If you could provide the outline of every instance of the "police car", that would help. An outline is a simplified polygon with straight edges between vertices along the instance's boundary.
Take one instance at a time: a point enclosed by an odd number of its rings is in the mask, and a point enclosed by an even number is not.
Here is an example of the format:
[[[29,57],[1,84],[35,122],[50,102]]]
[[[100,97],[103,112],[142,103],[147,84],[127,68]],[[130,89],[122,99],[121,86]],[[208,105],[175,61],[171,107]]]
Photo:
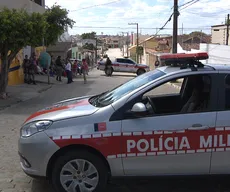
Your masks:
[[[120,72],[133,73],[137,73],[135,74],[140,75],[146,72],[150,71],[150,67],[144,64],[137,64],[136,62],[129,58],[111,58],[112,64],[112,73],[115,72]],[[107,58],[103,58],[105,59],[101,59],[98,63],[98,65],[97,69],[100,70],[105,71],[106,74],[105,67],[105,63]]]
[[[230,174],[230,67],[222,65],[203,65],[200,60],[209,58],[207,53],[197,53],[195,54],[170,54],[162,56],[161,60],[164,61],[164,66],[139,76],[112,90],[96,95],[70,99],[55,104],[31,115],[25,122],[20,131],[19,148],[19,153],[21,160],[21,166],[25,173],[33,177],[38,176],[49,178],[55,190],[60,192],[85,191],[102,191],[111,177],[122,176],[126,177],[135,176],[188,175]],[[155,95],[154,90],[173,82],[180,82],[176,93]]]

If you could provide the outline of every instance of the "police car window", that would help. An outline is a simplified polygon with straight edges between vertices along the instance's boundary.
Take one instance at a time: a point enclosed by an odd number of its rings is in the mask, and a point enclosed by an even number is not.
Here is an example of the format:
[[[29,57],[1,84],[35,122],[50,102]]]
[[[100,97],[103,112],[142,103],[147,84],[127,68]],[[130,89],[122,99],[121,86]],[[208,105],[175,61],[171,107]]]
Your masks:
[[[130,64],[134,64],[134,62],[128,59],[127,58],[125,62]]]
[[[227,75],[225,79],[225,109],[230,110],[230,75]]]
[[[144,96],[156,96],[176,94],[180,94],[181,88],[184,81],[184,78],[179,78],[181,79],[177,79],[171,82],[168,82],[164,84],[159,86],[160,87],[157,87],[146,93],[145,94]]]
[[[122,63],[124,63],[124,59],[117,59],[117,62]]]
[[[112,90],[97,96],[91,98],[90,101],[91,104],[97,107],[103,107],[109,105],[118,100],[129,93],[139,88],[156,79],[165,75],[165,73],[159,70],[155,70],[150,72],[149,72],[139,76],[129,81],[128,82],[117,87]]]
[[[149,98],[155,106],[154,107],[154,115],[172,114],[187,113],[197,113],[202,112],[209,111],[210,102],[211,96],[211,77],[207,75],[190,75],[192,76],[187,76],[181,79],[178,79],[172,82],[168,82],[161,85],[149,91],[143,95],[142,102],[148,106],[149,102]],[[146,107],[152,111],[152,107]]]

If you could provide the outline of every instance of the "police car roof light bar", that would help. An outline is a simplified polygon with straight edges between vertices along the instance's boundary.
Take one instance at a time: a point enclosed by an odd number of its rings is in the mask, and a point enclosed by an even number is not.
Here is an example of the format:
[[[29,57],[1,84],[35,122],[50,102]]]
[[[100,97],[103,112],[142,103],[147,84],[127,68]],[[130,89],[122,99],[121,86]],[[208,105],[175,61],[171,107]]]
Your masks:
[[[182,53],[176,54],[169,54],[161,55],[160,58],[161,61],[165,62],[165,65],[170,66],[178,67],[178,66],[182,69],[191,68],[191,70],[196,71],[197,71],[197,67],[198,68],[204,67],[204,63],[203,65],[199,60],[205,60],[209,58],[208,53],[204,52],[200,53],[190,53],[186,54]]]

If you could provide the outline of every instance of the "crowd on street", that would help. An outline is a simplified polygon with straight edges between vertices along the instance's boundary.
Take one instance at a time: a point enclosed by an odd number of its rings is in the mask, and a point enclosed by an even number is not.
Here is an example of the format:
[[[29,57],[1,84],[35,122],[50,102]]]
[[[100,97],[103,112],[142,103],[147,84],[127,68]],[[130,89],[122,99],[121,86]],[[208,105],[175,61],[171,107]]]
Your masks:
[[[39,58],[38,60],[34,52],[29,59],[27,54],[23,61],[23,65],[22,65],[24,73],[24,82],[28,84],[32,84],[36,85],[35,76],[35,74],[44,75],[48,73],[52,77],[56,76],[56,80],[60,82],[62,81],[62,76],[67,77],[67,84],[74,83],[73,78],[77,76],[78,75],[83,76],[84,82],[85,84],[87,81],[86,75],[87,77],[89,70],[89,64],[88,64],[86,59],[79,60],[77,59],[72,59],[66,58],[68,59],[63,59],[59,56],[55,59],[52,55],[51,58],[51,62],[49,68],[49,69],[42,67],[39,62]]]

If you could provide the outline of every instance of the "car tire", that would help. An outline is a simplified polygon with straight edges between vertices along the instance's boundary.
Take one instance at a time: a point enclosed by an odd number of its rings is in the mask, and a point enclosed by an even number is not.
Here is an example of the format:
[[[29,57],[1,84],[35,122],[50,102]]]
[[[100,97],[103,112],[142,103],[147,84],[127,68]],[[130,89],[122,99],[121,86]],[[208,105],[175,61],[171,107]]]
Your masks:
[[[143,69],[138,69],[137,74],[138,76],[144,74],[146,71]]]
[[[60,192],[66,192],[68,191],[67,187],[69,187],[74,184],[77,185],[75,189],[83,188],[92,189],[93,192],[100,192],[104,191],[108,180],[108,169],[104,162],[100,157],[91,153],[83,151],[71,151],[59,157],[56,161],[52,170],[51,178],[51,182],[55,191]],[[77,171],[80,169],[79,162],[85,162],[83,167],[83,171]],[[95,180],[95,186],[89,184],[89,182]],[[90,176],[89,167],[92,172]],[[79,172],[84,173],[79,175]],[[66,179],[67,176],[70,179]],[[77,192],[79,190],[74,190]]]

